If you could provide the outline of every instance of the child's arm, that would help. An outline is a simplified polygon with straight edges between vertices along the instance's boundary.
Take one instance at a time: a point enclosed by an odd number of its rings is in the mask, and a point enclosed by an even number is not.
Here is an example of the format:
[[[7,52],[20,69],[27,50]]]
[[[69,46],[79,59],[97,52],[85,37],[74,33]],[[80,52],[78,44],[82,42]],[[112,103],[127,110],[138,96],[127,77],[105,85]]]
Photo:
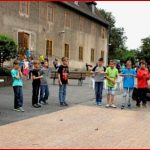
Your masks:
[[[35,77],[33,74],[32,79],[34,80],[43,78],[43,76]]]
[[[109,77],[108,76],[107,74],[106,79],[110,81],[114,84],[116,83],[116,79],[114,80]]]
[[[20,76],[22,79],[23,75],[20,68],[18,70],[19,74],[19,78]]]
[[[58,81],[61,86],[62,84],[60,76],[60,73],[58,73]]]

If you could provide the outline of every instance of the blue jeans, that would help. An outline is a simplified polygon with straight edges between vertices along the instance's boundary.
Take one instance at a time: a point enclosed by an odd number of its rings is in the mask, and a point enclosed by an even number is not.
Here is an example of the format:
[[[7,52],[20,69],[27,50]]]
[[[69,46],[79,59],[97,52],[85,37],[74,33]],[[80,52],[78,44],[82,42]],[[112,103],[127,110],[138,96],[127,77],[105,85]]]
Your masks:
[[[23,95],[22,86],[15,86],[13,87],[14,93],[14,108],[16,109],[23,106]]]
[[[103,82],[95,82],[95,91],[96,101],[97,103],[102,102],[102,96],[103,86]]]
[[[59,99],[60,103],[66,102],[65,101],[66,97],[66,94],[67,84],[61,84],[63,85],[59,85]]]
[[[40,85],[40,98],[39,102],[44,101],[42,102],[46,102],[47,99],[48,101],[49,93],[49,89],[48,85]]]

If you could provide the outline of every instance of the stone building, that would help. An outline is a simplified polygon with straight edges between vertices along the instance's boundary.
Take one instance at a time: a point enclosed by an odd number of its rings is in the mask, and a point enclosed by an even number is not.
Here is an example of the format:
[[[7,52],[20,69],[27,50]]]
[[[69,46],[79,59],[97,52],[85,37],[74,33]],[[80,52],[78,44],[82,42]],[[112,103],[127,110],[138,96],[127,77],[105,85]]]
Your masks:
[[[27,2],[19,1],[17,2],[0,2],[0,34],[5,34],[10,36],[17,42],[18,46],[18,51],[28,48],[37,56],[41,54],[48,56],[51,60],[55,58],[60,58],[63,56],[67,56],[70,60],[70,64],[71,68],[83,68],[86,63],[91,64],[95,64],[99,57],[103,57],[105,61],[105,65],[107,63],[108,45],[108,23],[97,15],[95,11],[96,6],[96,2],[80,2],[76,1],[72,2]]]

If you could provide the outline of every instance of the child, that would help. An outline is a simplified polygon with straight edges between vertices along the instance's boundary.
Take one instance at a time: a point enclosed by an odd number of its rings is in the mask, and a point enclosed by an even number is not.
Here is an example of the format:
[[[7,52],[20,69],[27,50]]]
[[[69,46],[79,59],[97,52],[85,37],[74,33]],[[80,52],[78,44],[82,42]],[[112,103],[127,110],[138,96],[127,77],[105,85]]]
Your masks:
[[[43,67],[40,71],[40,75],[44,76],[43,77],[41,80],[40,89],[40,99],[39,103],[42,104],[49,104],[45,101],[47,101],[49,96],[49,92],[48,81],[47,81],[50,74],[50,69],[48,67],[48,62],[46,61],[44,61]]]
[[[29,69],[29,63],[26,57],[24,60],[23,69],[23,73],[26,77],[26,79],[28,79]]]
[[[34,68],[32,71],[32,81],[33,79],[32,86],[33,90],[32,99],[32,106],[36,108],[38,108],[42,106],[38,104],[39,89],[40,87],[40,81],[43,77],[44,76],[40,76],[40,74],[39,70],[40,72],[39,67],[39,61],[35,61],[33,62]]]
[[[143,60],[141,63],[140,61],[140,69],[137,70],[137,83],[138,93],[138,97],[136,106],[139,107],[140,107],[140,104],[142,100],[142,104],[145,108],[146,106],[146,94],[148,86],[147,80],[149,79],[149,72],[147,68],[146,69],[146,64]]]
[[[34,58],[30,57],[29,66],[29,78],[27,79],[31,79],[31,76],[33,68],[33,59]]]
[[[102,102],[102,93],[103,89],[104,77],[106,69],[103,65],[103,58],[100,58],[98,61],[98,65],[95,67],[94,67],[92,71],[94,72],[95,87],[96,104],[99,106],[103,105],[101,104]]]
[[[62,65],[59,66],[58,73],[59,90],[59,96],[60,106],[68,106],[68,105],[65,100],[66,96],[66,90],[68,82],[68,76],[69,70],[68,63],[68,59],[67,57],[63,57],[62,60]]]
[[[117,107],[113,104],[114,100],[115,88],[116,81],[118,76],[118,71],[115,66],[115,63],[112,59],[109,64],[109,66],[106,70],[106,75],[108,90],[107,101],[106,108],[110,107],[115,108]]]
[[[19,65],[19,61],[17,60],[15,60],[13,64],[14,66],[14,67],[11,71],[11,75],[13,80],[12,87],[13,85],[14,95],[14,110],[20,112],[18,111],[24,112],[24,109],[22,108],[23,104],[23,93],[22,88],[23,84],[22,79],[22,75]]]
[[[121,107],[121,109],[124,109],[126,104],[127,93],[129,93],[128,101],[127,105],[130,109],[131,105],[130,99],[131,100],[134,87],[134,77],[136,77],[136,73],[135,69],[132,69],[132,65],[131,61],[127,61],[126,66],[127,67],[123,69],[122,74],[119,75],[123,76],[123,83],[124,93],[123,95],[124,101]]]

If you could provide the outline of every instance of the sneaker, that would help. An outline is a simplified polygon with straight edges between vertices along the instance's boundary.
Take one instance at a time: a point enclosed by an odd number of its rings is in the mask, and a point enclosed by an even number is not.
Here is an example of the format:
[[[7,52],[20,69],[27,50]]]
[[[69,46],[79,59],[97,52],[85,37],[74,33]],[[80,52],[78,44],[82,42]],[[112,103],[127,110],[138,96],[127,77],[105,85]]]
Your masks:
[[[102,106],[102,104],[103,103],[99,102],[98,101],[97,106]]]
[[[139,109],[140,105],[141,104],[136,104],[136,108],[137,106]]]
[[[112,103],[110,107],[114,108],[118,108],[113,104]]]
[[[40,108],[42,106],[38,104],[34,104],[33,107],[36,108]]]
[[[64,106],[62,101],[61,103],[60,101],[60,107]]]
[[[44,102],[43,106],[44,105],[48,105],[48,102]]]
[[[108,104],[107,103],[105,107],[108,108],[111,106]]]
[[[63,104],[64,106],[68,106],[68,105],[65,101]]]
[[[131,104],[128,104],[128,108],[131,108]]]
[[[13,110],[18,112],[22,111],[18,108],[14,108]]]
[[[39,105],[44,105],[44,103],[45,102],[41,101],[40,100]]]
[[[123,105],[122,104],[121,109],[124,109],[126,107]]]
[[[24,109],[21,107],[19,108],[21,112],[24,112]]]

